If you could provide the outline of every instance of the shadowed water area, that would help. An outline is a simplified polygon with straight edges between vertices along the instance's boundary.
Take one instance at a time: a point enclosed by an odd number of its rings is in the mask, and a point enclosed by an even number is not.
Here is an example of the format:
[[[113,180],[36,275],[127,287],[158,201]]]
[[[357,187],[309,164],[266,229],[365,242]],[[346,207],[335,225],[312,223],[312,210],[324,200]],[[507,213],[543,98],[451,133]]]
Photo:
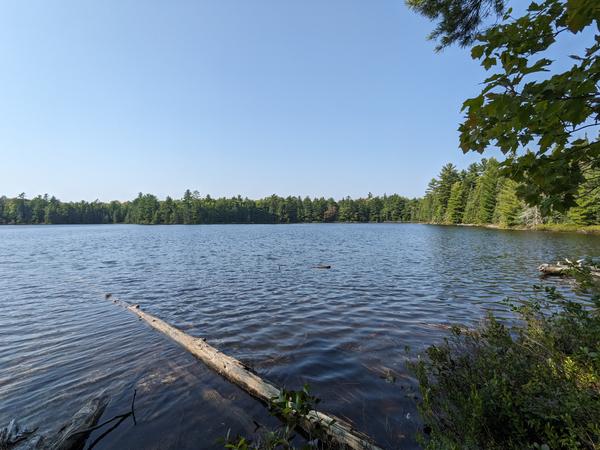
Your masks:
[[[293,390],[308,382],[321,400],[320,409],[348,419],[386,448],[415,448],[414,434],[421,426],[415,409],[415,381],[407,374],[405,346],[410,346],[412,354],[443,338],[446,324],[476,324],[489,309],[501,309],[500,299],[531,289],[532,284],[540,282],[536,266],[562,258],[600,255],[600,237],[596,236],[401,224],[310,224],[304,225],[106,226],[0,226],[0,427],[13,418],[44,433],[55,431],[94,393],[105,388],[113,398],[102,420],[128,411],[135,388],[137,425],[128,419],[94,448],[99,449],[198,449],[223,448],[215,441],[228,433],[252,433],[256,422],[271,423],[263,405],[219,377],[172,342],[103,297],[111,292],[193,335],[205,337],[210,344],[252,366],[260,376]],[[557,279],[543,281],[569,293],[569,281]],[[332,265],[330,271],[312,268],[318,264]]]

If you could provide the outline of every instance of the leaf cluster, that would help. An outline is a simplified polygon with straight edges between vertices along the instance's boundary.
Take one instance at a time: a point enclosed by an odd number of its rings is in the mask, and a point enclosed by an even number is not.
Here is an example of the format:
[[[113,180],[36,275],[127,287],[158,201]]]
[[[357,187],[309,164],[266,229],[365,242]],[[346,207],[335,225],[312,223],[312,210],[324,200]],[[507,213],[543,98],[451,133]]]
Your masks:
[[[598,131],[600,124],[600,96],[598,90],[600,79],[600,35],[596,33],[592,43],[578,55],[570,55],[572,67],[561,72],[554,69],[553,60],[547,57],[547,52],[557,41],[561,33],[576,34],[595,24],[597,30],[600,17],[600,3],[596,0],[546,0],[540,3],[532,2],[524,16],[512,18],[510,7],[506,12],[501,23],[488,29],[477,38],[479,42],[471,51],[472,57],[479,60],[484,69],[493,72],[484,82],[484,88],[479,95],[464,102],[465,120],[460,126],[460,146],[464,152],[472,151],[483,152],[492,147],[498,147],[507,157],[503,165],[505,175],[522,184],[520,194],[528,204],[539,204],[546,212],[552,208],[563,211],[574,205],[578,188],[585,181],[585,173],[600,168],[600,145]]]
[[[303,450],[328,449],[332,448],[325,438],[325,430],[333,423],[325,423],[319,420],[309,419],[320,399],[310,393],[310,387],[305,384],[302,389],[297,391],[282,389],[277,397],[272,398],[269,404],[269,410],[272,415],[278,418],[283,422],[282,426],[275,429],[264,430],[255,440],[239,435],[235,439],[225,438],[225,448],[233,450]],[[310,435],[305,437],[305,443],[298,447],[294,446],[297,439],[297,430],[307,427],[310,422]]]

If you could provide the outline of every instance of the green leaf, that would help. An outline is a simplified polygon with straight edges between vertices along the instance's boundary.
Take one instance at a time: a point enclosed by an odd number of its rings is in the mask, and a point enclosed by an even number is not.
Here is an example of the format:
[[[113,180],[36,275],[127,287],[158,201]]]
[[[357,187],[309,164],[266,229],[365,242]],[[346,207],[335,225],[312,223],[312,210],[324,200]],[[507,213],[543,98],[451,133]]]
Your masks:
[[[484,99],[483,95],[479,95],[479,96],[469,99],[464,102],[461,110],[464,110],[468,108],[472,111],[475,110],[475,111],[480,109],[484,103]]]
[[[598,13],[600,9],[597,0],[568,0],[566,8],[567,10],[567,20],[566,22],[569,30],[575,33],[580,31],[587,26],[590,25],[593,20],[598,20]]]
[[[471,50],[471,55],[473,59],[478,59],[482,56],[485,49],[485,46],[483,45],[476,45],[478,46],[474,46]]]

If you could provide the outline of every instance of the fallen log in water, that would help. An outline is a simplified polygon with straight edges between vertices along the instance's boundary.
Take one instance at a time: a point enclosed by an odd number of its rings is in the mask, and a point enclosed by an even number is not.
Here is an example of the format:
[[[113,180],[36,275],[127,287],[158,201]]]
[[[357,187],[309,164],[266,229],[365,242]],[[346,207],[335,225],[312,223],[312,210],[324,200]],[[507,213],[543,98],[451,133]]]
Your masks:
[[[568,271],[572,269],[570,266],[566,266],[559,264],[553,265],[555,264],[550,264],[544,263],[539,266],[538,269],[542,274],[547,275],[564,275],[568,273]]]
[[[69,422],[63,426],[56,436],[52,438],[41,438],[37,443],[35,449],[58,450],[82,450],[90,433],[104,412],[109,401],[109,397],[102,393],[91,399],[79,410],[75,414]]]
[[[153,328],[169,337],[218,373],[243,389],[256,398],[268,404],[274,398],[279,396],[281,390],[262,379],[249,368],[235,358],[226,355],[210,345],[201,338],[195,338],[172,326],[158,318],[141,310],[138,305],[131,305],[120,301],[111,296],[113,302],[120,304],[135,314]],[[307,414],[302,426],[309,435],[316,429],[322,429],[333,443],[354,450],[382,450],[375,445],[370,437],[354,429],[352,425],[336,417],[313,410]]]
[[[555,264],[541,264],[537,269],[544,275],[554,276],[571,275],[573,269],[580,268],[586,268],[585,264],[580,260],[575,264],[568,260],[566,260],[566,264],[559,261]],[[589,267],[589,273],[593,276],[600,277],[600,271],[594,267]]]
[[[0,430],[0,450],[82,450],[91,432],[100,428],[109,423],[119,420],[117,427],[126,417],[133,416],[135,422],[134,410],[135,392],[131,411],[108,420],[99,425],[96,425],[108,405],[109,397],[102,391],[86,402],[74,415],[70,420],[61,427],[55,435],[51,436],[43,435],[33,436],[38,429],[30,430],[20,427],[16,419],[12,420],[8,426]],[[90,445],[90,448],[116,426],[106,431]]]

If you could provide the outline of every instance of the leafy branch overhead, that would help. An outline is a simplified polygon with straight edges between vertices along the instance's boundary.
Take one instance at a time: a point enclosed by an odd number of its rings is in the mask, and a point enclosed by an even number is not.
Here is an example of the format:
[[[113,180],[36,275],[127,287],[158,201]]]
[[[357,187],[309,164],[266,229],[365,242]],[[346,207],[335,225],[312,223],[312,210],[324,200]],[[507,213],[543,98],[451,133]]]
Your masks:
[[[579,185],[584,182],[584,173],[600,167],[600,146],[598,142],[598,128],[600,116],[600,98],[598,94],[600,38],[596,33],[593,44],[579,55],[570,55],[574,63],[568,70],[558,73],[552,71],[553,61],[543,55],[562,33],[578,33],[598,19],[600,4],[594,0],[568,1],[548,0],[541,4],[531,3],[526,14],[518,19],[511,19],[510,8],[504,17],[505,23],[489,29],[478,38],[480,44],[472,48],[472,57],[478,59],[486,70],[496,69],[494,73],[484,81],[484,87],[480,95],[465,102],[462,109],[466,112],[465,120],[460,127],[460,144],[463,151],[477,151],[481,153],[493,145],[498,147],[507,157],[504,167],[505,173],[518,182],[527,182],[520,191],[526,201],[557,209],[563,209],[574,204]],[[534,147],[526,152],[520,151],[527,146]]]
[[[507,157],[502,166],[503,174],[520,183],[519,193],[527,203],[540,205],[545,210],[565,210],[575,204],[580,186],[586,179],[586,174],[600,168],[599,126],[600,122],[600,96],[598,90],[600,79],[600,37],[598,30],[600,15],[600,3],[596,0],[548,0],[538,3],[532,2],[523,16],[514,18],[512,8],[507,8],[498,24],[489,27],[475,37],[477,43],[470,52],[491,75],[485,79],[481,94],[464,102],[465,120],[460,126],[460,146],[464,152],[475,151],[480,153],[498,147]],[[443,29],[450,15],[459,16],[461,10],[466,24],[472,23],[464,7],[474,3],[491,6],[489,2],[455,1],[427,1],[410,0],[408,4],[429,5],[446,5],[446,9],[437,10],[443,19],[433,35],[441,40],[442,47],[449,42],[462,41]],[[580,52],[558,60],[556,43],[560,35],[569,36],[582,43]],[[455,4],[463,4],[463,10],[449,8]],[[436,17],[417,7],[418,11],[430,17]],[[467,44],[473,35],[464,35]],[[591,189],[600,190],[600,182]],[[496,12],[500,11],[502,5],[496,4]]]
[[[485,20],[491,16],[502,16],[505,10],[505,0],[407,0],[408,7],[433,20],[440,20],[429,38],[438,41],[437,50],[441,50],[450,45],[457,43],[463,47],[472,44]]]

